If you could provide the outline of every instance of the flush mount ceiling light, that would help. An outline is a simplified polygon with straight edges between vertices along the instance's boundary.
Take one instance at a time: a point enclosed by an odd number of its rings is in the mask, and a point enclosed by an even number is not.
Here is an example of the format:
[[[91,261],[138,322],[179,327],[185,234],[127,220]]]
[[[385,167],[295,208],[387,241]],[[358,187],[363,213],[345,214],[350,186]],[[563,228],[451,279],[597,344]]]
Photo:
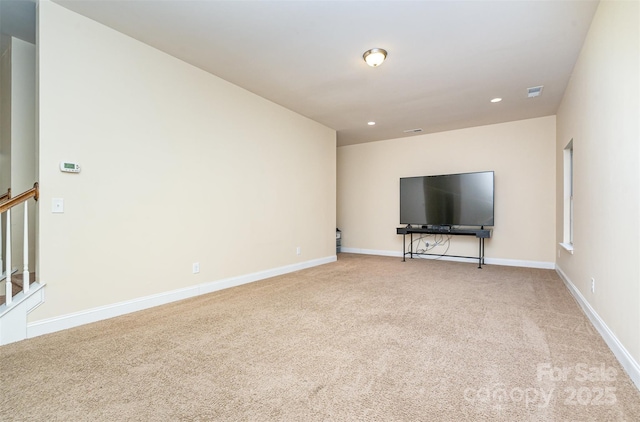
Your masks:
[[[493,103],[497,103],[503,100],[502,99],[502,98],[497,97],[492,99],[489,101]]]
[[[377,123],[373,121],[369,121],[367,124],[370,126],[372,126],[376,124]]]
[[[387,55],[387,51],[383,49],[379,48],[374,48],[367,51],[363,54],[363,58],[368,65],[372,67],[376,67],[383,63]]]

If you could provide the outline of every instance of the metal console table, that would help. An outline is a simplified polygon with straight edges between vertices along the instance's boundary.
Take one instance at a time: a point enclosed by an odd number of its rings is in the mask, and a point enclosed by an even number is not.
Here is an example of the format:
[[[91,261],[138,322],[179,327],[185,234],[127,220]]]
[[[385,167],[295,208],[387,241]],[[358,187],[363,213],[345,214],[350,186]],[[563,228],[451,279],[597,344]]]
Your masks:
[[[405,262],[407,253],[412,259],[414,254],[412,249],[413,239],[413,234],[432,234],[455,235],[475,236],[479,242],[478,257],[478,268],[481,269],[484,262],[484,240],[491,237],[492,233],[492,229],[486,229],[482,228],[478,229],[467,229],[449,228],[451,229],[435,228],[409,227],[397,228],[397,235],[403,235],[403,262]],[[409,251],[406,250],[406,235],[410,235]],[[443,255],[462,258],[470,258],[475,259],[477,257],[449,255]],[[418,254],[421,255],[435,255],[442,256],[438,254]]]

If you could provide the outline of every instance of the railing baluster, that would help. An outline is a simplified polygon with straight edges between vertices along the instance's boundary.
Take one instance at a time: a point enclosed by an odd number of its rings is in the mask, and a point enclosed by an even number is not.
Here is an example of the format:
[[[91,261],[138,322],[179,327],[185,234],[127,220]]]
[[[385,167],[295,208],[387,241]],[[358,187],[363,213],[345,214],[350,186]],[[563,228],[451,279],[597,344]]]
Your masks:
[[[4,254],[2,248],[2,238],[3,238],[2,234],[1,213],[0,214],[0,276],[3,272],[4,268],[4,260],[3,262]],[[0,196],[0,201],[7,201],[11,196],[11,190],[9,187],[6,193]]]
[[[12,302],[12,293],[11,274],[12,270],[11,245],[11,209],[7,209],[6,226],[6,268],[5,289],[6,293],[5,300],[6,305],[9,306]]]
[[[28,210],[28,201],[24,201],[24,215],[23,254],[23,261],[24,265],[23,276],[23,292],[26,293],[29,291],[30,279],[28,263],[29,259],[29,248],[28,237],[29,239],[28,224],[29,219]]]
[[[6,221],[5,219],[6,228],[5,255],[6,259],[4,263],[5,271],[5,292],[6,290],[5,303],[8,307],[13,301],[12,292],[13,294],[13,287],[11,283],[12,269],[12,258],[11,254],[12,250],[11,233],[11,208],[23,202],[25,203],[24,239],[23,246],[24,257],[23,258],[24,269],[23,276],[23,291],[28,293],[30,286],[30,277],[28,265],[29,254],[28,239],[28,207],[27,202],[31,197],[37,202],[39,195],[39,187],[37,181],[32,188],[12,198],[10,188],[6,194],[0,195],[0,216],[6,212]],[[2,251],[0,248],[0,273],[2,270]],[[2,233],[0,229],[0,241],[2,238]]]

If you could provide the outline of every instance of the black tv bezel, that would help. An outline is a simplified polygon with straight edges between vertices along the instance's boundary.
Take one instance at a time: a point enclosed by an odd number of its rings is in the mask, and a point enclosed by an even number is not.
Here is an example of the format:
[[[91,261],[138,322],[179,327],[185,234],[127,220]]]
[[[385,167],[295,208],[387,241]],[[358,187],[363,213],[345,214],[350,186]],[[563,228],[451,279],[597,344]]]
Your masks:
[[[420,176],[414,176],[400,177],[399,188],[400,209],[399,210],[400,224],[410,226],[437,227],[441,226],[462,227],[495,227],[495,171],[491,170],[487,171],[464,172],[460,173],[448,173]],[[475,174],[483,174],[486,173],[492,173],[492,209],[491,224],[477,224],[457,223],[435,224],[416,222],[402,222],[402,179],[419,179],[452,176],[459,176]]]

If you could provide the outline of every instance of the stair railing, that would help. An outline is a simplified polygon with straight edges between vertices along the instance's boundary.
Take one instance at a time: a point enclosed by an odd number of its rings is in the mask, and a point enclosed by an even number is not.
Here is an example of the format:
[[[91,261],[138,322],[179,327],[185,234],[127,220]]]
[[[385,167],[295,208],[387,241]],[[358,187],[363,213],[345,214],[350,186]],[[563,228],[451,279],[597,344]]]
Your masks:
[[[28,293],[30,283],[29,276],[28,259],[29,255],[28,242],[28,200],[33,197],[36,202],[38,200],[39,192],[37,181],[32,188],[12,198],[10,188],[5,195],[0,196],[0,204],[0,215],[6,212],[6,246],[5,257],[6,267],[5,272],[6,276],[5,281],[5,286],[6,294],[5,303],[8,307],[12,302],[12,293],[13,293],[11,281],[12,266],[11,247],[11,209],[17,205],[24,203],[24,221],[23,262],[24,266],[23,271],[23,292]],[[0,257],[0,272],[2,269],[2,262]],[[1,237],[1,227],[0,229],[0,239]]]

